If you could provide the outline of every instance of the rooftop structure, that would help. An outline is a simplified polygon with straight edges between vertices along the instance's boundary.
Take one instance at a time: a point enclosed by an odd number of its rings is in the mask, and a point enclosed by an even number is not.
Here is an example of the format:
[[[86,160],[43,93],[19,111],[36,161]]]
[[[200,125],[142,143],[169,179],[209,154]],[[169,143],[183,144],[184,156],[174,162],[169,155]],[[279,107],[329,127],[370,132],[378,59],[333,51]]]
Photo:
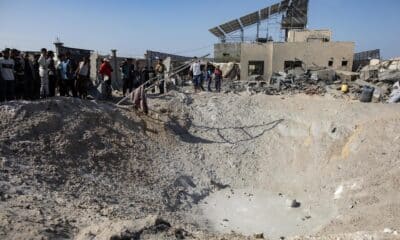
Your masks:
[[[228,40],[233,40],[237,37],[234,35],[240,34],[240,40],[244,43],[244,29],[256,25],[257,29],[256,41],[260,39],[260,28],[261,22],[269,20],[280,15],[282,15],[280,23],[280,28],[285,31],[285,39],[290,29],[306,29],[308,18],[308,4],[309,0],[284,0],[280,2],[246,15],[237,19],[232,20],[218,26],[214,27],[209,30],[213,35],[219,38],[221,42],[225,42]]]

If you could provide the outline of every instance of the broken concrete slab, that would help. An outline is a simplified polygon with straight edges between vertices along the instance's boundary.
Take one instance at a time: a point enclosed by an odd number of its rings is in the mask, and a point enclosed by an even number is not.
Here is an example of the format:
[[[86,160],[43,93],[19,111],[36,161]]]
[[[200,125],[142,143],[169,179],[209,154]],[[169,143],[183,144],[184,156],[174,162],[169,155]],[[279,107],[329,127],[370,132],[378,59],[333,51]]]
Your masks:
[[[360,73],[352,72],[348,71],[336,70],[336,73],[337,77],[343,81],[347,82],[354,81],[360,77]]]
[[[322,69],[324,70],[319,70],[315,72],[317,75],[319,80],[329,83],[331,83],[335,80],[336,76],[336,71],[332,69]],[[310,73],[313,74],[313,72]]]
[[[379,80],[380,81],[385,82],[394,83],[400,80],[400,71],[394,70],[389,70],[391,71],[387,71],[379,72],[378,76]]]

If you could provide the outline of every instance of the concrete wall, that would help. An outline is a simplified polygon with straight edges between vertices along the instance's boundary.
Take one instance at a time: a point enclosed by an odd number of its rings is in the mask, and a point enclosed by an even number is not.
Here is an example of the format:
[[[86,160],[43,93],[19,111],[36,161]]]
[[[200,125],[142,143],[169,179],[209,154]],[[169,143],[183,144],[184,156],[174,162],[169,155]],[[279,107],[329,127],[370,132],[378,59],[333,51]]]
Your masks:
[[[216,62],[224,63],[229,62],[240,62],[241,56],[241,43],[220,43],[214,45],[214,58]]]
[[[354,50],[355,44],[352,42],[295,42],[293,43],[274,43],[274,52],[272,70],[275,72],[284,70],[284,61],[290,61],[299,60],[304,63],[304,67],[308,68],[316,65],[322,67],[329,67],[329,61],[333,61],[333,65],[331,68],[340,70],[351,71],[352,69]],[[342,61],[347,61],[347,67],[342,67]]]
[[[274,72],[284,71],[284,65],[285,61],[303,61],[305,69],[306,68],[314,66],[329,67],[329,61],[333,61],[333,65],[331,68],[340,70],[351,71],[352,67],[354,50],[354,42],[293,42],[277,43],[272,43],[257,44],[247,43],[241,44],[241,79],[246,80],[249,78],[248,73],[248,65],[249,61],[264,61],[264,79],[268,81]],[[347,61],[347,67],[342,67],[342,61]]]
[[[273,42],[269,43],[245,43],[241,44],[241,59],[240,63],[241,67],[241,79],[244,80],[248,79],[249,61],[264,61],[264,80],[268,80],[271,76],[272,72],[267,70],[272,68],[273,46]]]
[[[332,32],[329,30],[290,30],[288,33],[288,37],[287,42],[302,42],[321,41],[330,41],[332,38]]]

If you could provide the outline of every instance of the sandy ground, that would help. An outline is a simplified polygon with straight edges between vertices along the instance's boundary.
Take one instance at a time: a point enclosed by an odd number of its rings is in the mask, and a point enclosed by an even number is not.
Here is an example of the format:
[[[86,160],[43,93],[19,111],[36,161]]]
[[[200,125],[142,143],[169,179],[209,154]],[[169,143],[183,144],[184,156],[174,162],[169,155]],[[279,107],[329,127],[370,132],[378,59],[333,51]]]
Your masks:
[[[148,117],[133,111],[128,107],[116,107],[111,103],[62,98],[36,102],[13,102],[0,105],[0,239],[254,239],[262,234],[268,239],[399,239],[400,225],[400,105],[368,104],[315,96],[280,96],[202,93],[197,95],[172,92],[163,97],[150,97],[149,102],[152,110]],[[288,208],[288,202],[295,199],[302,204],[296,209]]]

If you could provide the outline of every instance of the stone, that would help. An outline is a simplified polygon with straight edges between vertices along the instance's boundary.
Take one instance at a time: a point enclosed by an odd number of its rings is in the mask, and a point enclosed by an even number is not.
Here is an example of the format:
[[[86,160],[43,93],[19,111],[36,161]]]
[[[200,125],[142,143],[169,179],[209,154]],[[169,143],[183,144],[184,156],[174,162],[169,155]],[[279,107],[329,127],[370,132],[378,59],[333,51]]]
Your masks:
[[[299,208],[301,205],[300,201],[299,203],[296,199],[292,200],[287,200],[286,203],[288,207],[293,208]]]
[[[256,239],[264,239],[264,234],[262,233],[258,233],[260,234],[255,234],[254,237]]]
[[[393,230],[389,228],[386,228],[382,231],[385,233],[389,233],[389,234],[393,232]]]

